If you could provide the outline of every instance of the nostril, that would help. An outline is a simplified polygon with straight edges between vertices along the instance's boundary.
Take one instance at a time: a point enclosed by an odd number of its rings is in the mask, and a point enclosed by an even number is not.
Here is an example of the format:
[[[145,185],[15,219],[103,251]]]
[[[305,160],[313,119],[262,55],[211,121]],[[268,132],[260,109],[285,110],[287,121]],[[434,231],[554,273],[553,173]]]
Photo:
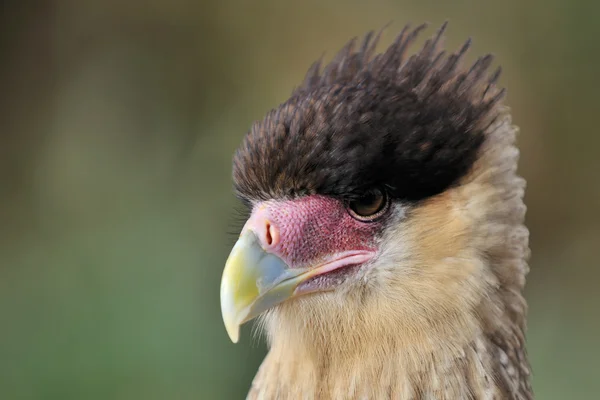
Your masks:
[[[273,239],[271,229],[272,229],[271,224],[267,222],[266,227],[266,244],[270,246],[272,245]]]
[[[265,226],[265,230],[264,237],[265,245],[270,247],[277,246],[279,239],[279,234],[278,230],[276,226],[267,221]]]

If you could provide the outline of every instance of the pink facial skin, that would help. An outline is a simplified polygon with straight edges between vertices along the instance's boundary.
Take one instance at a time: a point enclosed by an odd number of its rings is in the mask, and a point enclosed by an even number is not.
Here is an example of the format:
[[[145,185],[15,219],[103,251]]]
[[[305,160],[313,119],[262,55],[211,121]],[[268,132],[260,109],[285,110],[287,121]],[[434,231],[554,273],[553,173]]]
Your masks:
[[[312,268],[328,264],[323,273],[347,266],[361,264],[374,256],[377,250],[376,241],[377,232],[381,229],[382,221],[366,222],[358,221],[349,214],[344,203],[336,199],[320,195],[313,195],[297,199],[280,201],[272,200],[256,204],[249,219],[244,227],[255,232],[261,242],[263,249],[278,256],[291,268]]]

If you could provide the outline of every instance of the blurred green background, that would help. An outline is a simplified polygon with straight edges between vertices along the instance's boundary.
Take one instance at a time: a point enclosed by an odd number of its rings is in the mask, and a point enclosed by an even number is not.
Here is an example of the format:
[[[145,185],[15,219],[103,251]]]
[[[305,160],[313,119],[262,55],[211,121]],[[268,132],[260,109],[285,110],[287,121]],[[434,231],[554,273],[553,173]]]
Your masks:
[[[470,57],[492,51],[505,70],[501,83],[508,88],[508,103],[520,128],[521,172],[528,180],[527,204],[533,254],[527,292],[530,303],[529,346],[534,372],[534,385],[539,399],[590,399],[599,397],[600,277],[600,189],[598,72],[600,68],[600,2],[555,0],[485,2],[463,1],[304,1],[68,0],[28,1],[2,1],[0,49],[0,399],[242,399],[266,349],[246,326],[239,345],[231,345],[221,322],[218,295],[221,270],[238,227],[232,211],[237,204],[231,193],[230,166],[232,153],[252,121],[285,100],[313,60],[324,54],[329,57],[351,37],[393,22],[382,42],[387,45],[406,22],[432,22],[427,37],[445,20],[450,19],[447,44],[451,50],[470,35],[475,41]]]

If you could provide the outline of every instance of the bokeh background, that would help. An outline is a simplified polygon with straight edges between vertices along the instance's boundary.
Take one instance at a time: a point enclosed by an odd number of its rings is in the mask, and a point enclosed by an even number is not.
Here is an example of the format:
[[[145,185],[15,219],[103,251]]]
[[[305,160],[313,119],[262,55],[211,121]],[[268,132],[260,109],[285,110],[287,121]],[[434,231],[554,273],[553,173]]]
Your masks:
[[[521,171],[528,181],[527,204],[533,254],[527,292],[530,302],[529,345],[537,394],[539,399],[591,399],[600,396],[599,364],[600,308],[600,189],[598,72],[600,68],[600,2],[580,0],[422,1],[302,1],[70,0],[20,1],[1,2],[0,35],[0,399],[242,399],[264,353],[264,344],[245,327],[240,344],[231,345],[221,322],[218,295],[222,267],[234,238],[236,201],[231,193],[230,157],[251,122],[287,98],[312,61],[325,53],[326,60],[351,37],[392,22],[382,42],[387,45],[406,22],[432,22],[428,35],[447,18],[450,22],[447,44],[453,50],[469,35],[475,39],[470,57],[492,51],[505,71],[502,78],[516,124],[520,125]]]

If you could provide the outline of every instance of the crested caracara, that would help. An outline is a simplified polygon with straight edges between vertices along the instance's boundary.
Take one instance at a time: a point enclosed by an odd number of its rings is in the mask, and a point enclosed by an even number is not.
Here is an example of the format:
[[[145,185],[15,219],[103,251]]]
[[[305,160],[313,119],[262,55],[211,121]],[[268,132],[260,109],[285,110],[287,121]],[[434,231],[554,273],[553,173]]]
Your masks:
[[[375,53],[379,35],[367,34],[363,41],[351,40],[327,66],[315,63],[289,99],[252,127],[234,156],[233,177],[236,194],[249,207],[250,215],[224,267],[221,288],[222,315],[231,340],[238,341],[239,325],[258,316],[271,348],[251,386],[249,399],[532,399],[530,371],[525,348],[526,303],[523,292],[528,265],[528,231],[524,225],[524,180],[517,175],[516,129],[502,100],[504,91],[496,86],[499,71],[488,73],[492,58],[487,54],[465,69],[461,62],[470,42],[451,55],[441,50],[445,24],[415,55],[407,56],[408,48],[422,28],[404,29],[385,53]]]

